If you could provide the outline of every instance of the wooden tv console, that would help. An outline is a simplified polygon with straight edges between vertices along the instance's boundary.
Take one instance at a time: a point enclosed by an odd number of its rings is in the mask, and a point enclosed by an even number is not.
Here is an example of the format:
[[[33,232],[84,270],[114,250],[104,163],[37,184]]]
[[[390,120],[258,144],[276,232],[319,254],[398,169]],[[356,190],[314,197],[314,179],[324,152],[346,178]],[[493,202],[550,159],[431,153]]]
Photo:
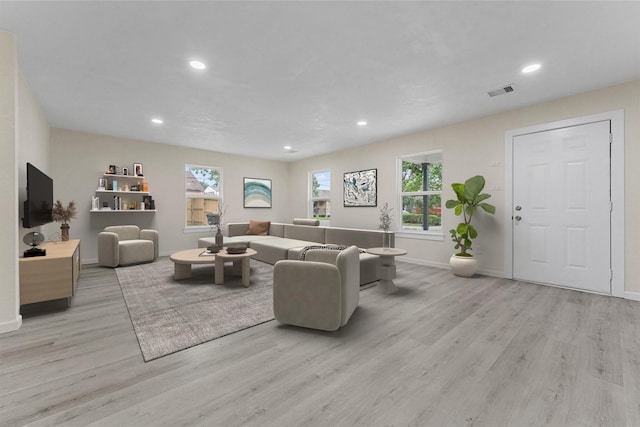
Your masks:
[[[80,240],[71,240],[62,242],[45,242],[37,247],[46,249],[46,255],[37,257],[20,257],[19,262],[20,290],[20,305],[65,298],[69,301],[75,293],[77,287],[80,268]]]

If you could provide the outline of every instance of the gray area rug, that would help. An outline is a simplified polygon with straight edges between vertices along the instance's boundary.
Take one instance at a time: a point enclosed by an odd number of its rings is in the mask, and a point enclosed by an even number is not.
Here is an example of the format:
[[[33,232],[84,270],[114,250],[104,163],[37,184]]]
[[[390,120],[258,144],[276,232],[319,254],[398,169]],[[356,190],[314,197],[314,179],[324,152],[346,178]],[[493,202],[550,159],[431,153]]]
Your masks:
[[[157,262],[117,268],[116,272],[140,347],[143,357],[146,362],[274,319],[272,296],[273,265],[251,260],[251,282],[248,288],[243,287],[241,278],[232,275],[231,264],[225,265],[225,285],[214,285],[214,265],[196,265],[192,267],[193,277],[189,279],[174,280],[174,264],[167,258],[161,258]]]

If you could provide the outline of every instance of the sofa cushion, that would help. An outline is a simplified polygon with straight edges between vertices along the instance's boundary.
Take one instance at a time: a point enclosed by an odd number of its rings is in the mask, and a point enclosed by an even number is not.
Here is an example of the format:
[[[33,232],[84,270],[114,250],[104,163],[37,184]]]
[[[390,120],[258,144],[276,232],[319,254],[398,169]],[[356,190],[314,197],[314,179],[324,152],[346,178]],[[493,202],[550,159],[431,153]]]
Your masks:
[[[290,239],[294,239],[308,241],[321,244],[325,242],[325,232],[326,228],[324,227],[285,224],[284,229],[284,237]]]
[[[150,240],[126,240],[119,242],[119,265],[126,265],[152,261],[154,260],[154,243]]]
[[[134,225],[123,225],[119,226],[111,226],[105,227],[103,231],[117,233],[119,241],[130,240],[136,240],[140,238],[140,230],[138,226]]]
[[[368,230],[334,227],[326,227],[326,243],[348,245],[354,245],[364,249],[383,246],[383,240],[385,232],[381,230]],[[395,244],[394,240],[395,234],[392,233],[391,246],[393,247]]]
[[[289,248],[300,248],[317,244],[318,243],[293,239],[279,238],[272,238],[274,239],[250,241],[250,247],[258,252],[253,258],[257,260],[273,264],[279,260],[287,260]]]
[[[294,226],[295,225],[319,226],[320,225],[320,221],[316,219],[295,218],[294,218],[292,222]]]
[[[249,228],[246,234],[249,235],[268,235],[270,226],[270,221],[258,221],[250,220]]]

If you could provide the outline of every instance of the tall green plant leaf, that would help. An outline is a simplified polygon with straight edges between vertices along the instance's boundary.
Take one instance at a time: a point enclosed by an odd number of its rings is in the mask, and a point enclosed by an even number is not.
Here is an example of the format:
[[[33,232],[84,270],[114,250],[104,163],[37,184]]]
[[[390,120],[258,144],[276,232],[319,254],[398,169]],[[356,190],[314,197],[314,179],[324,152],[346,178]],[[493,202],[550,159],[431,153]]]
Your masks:
[[[465,181],[464,188],[464,195],[468,203],[472,203],[481,192],[485,185],[485,180],[481,175],[477,175]]]

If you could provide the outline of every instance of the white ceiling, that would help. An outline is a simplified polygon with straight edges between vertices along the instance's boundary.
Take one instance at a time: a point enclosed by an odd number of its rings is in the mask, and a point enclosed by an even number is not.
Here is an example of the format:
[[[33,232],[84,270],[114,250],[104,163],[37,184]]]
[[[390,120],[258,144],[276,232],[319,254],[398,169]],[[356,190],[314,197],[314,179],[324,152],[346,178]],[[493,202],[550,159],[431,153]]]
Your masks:
[[[204,2],[119,2],[0,1],[0,27],[17,35],[19,65],[51,125],[55,127],[280,160],[291,161],[519,107],[640,78],[640,2],[395,2]],[[512,83],[516,91],[490,99],[485,92]],[[196,58],[208,63],[208,69],[198,72],[189,68],[188,61]],[[519,70],[533,62],[541,62],[541,70],[525,76]],[[164,125],[151,125],[151,117],[163,117]],[[285,153],[284,145],[292,145],[294,153]],[[358,120],[367,120],[367,127],[356,126]]]

